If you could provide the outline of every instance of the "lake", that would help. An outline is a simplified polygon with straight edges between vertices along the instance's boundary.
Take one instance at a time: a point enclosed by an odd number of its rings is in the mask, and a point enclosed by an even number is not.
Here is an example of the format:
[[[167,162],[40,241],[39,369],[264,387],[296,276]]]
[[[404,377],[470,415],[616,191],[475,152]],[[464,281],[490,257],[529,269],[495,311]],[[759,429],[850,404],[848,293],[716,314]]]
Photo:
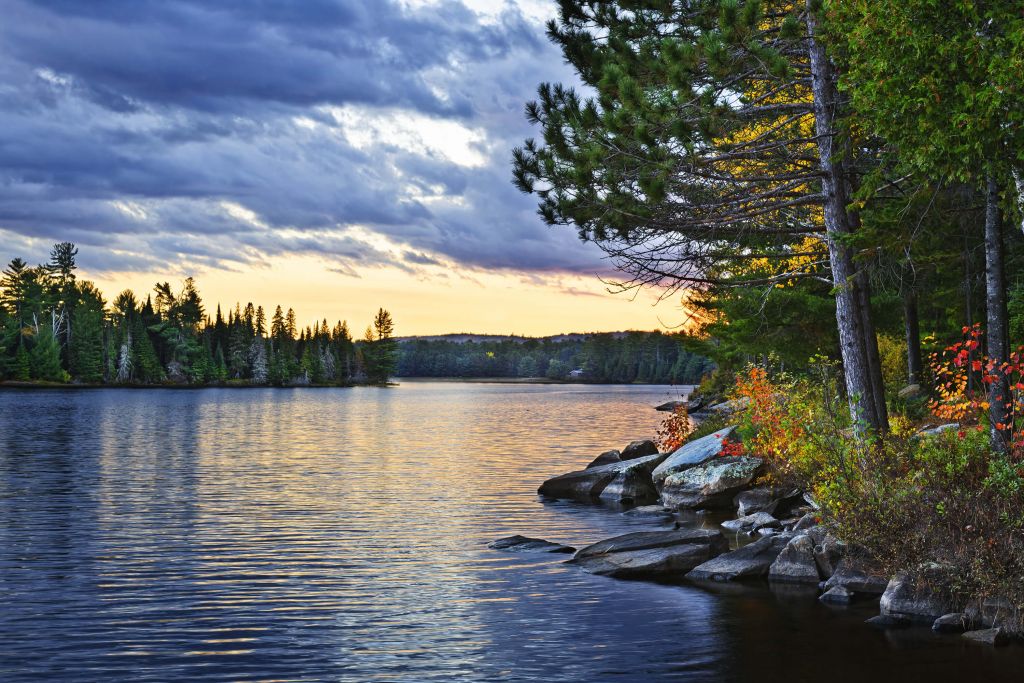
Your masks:
[[[485,547],[492,540],[518,532],[579,546],[619,533],[662,527],[602,507],[541,501],[535,489],[547,477],[581,467],[600,452],[652,434],[661,417],[651,406],[679,396],[673,387],[406,382],[391,388],[313,389],[180,389],[0,390],[0,677],[2,681],[753,681],[1022,680],[1024,647],[985,648],[920,629],[880,632],[862,624],[878,606],[826,607],[804,591],[772,590],[765,583],[714,589],[620,581],[585,574],[558,555],[502,553]]]

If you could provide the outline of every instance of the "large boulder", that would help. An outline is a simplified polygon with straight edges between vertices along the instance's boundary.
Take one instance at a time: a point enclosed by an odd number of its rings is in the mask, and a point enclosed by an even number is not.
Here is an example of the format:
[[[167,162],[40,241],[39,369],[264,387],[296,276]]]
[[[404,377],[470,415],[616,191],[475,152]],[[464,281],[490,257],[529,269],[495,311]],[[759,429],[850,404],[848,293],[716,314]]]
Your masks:
[[[735,430],[736,426],[730,426],[714,433],[685,444],[670,454],[666,458],[652,473],[652,478],[656,486],[660,488],[667,477],[675,473],[701,465],[718,455],[721,451],[724,440]]]
[[[853,557],[847,556],[839,560],[835,567],[835,570],[825,584],[826,590],[836,587],[842,587],[856,594],[878,595],[884,593],[888,583],[885,578],[869,573]]]
[[[747,409],[751,401],[747,396],[742,398],[729,400],[710,406],[707,410],[712,413],[720,415],[732,415]]]
[[[688,401],[672,400],[661,404],[655,407],[655,410],[665,412],[672,412],[679,408],[686,407],[688,410],[690,407]]]
[[[653,441],[647,440],[638,440],[630,443],[621,451],[620,460],[625,461],[634,459],[646,456],[658,454],[658,447]]]
[[[798,489],[784,489],[776,487],[760,487],[740,492],[734,499],[738,516],[744,516],[759,512],[767,512],[781,519],[786,517],[798,507],[804,505],[803,493]]]
[[[833,536],[825,534],[823,528],[819,526],[808,532],[816,543],[814,549],[815,561],[822,576],[827,579],[834,575],[843,557],[845,550],[845,545]],[[884,591],[884,585],[880,589]],[[880,581],[875,585],[880,585]]]
[[[661,490],[662,504],[674,509],[685,508],[702,509],[709,508],[731,508],[733,498],[737,492],[748,486],[761,469],[763,463],[761,459],[747,456],[717,457],[702,465],[671,474],[663,482]]]
[[[571,560],[589,573],[622,578],[680,578],[688,571],[727,550],[729,544],[720,532],[703,529],[679,529],[669,531],[635,532],[604,540],[579,550]]]
[[[880,611],[882,615],[897,616],[914,621],[932,623],[938,618],[952,611],[950,602],[943,594],[928,589],[916,587],[912,578],[907,573],[900,573],[890,580],[880,600]]]
[[[565,474],[545,481],[538,489],[539,494],[547,497],[590,502],[601,500],[623,503],[655,499],[657,494],[650,480],[650,473],[666,456],[661,454],[657,454],[627,461],[607,464]]]
[[[771,566],[790,540],[788,535],[780,534],[762,538],[736,550],[713,558],[696,567],[685,576],[692,580],[729,581],[746,578],[759,578],[767,575]]]
[[[487,546],[492,549],[503,550],[515,552],[537,552],[560,553],[571,553],[575,552],[575,548],[566,545],[550,542],[545,540],[518,535],[497,539]]]
[[[726,529],[735,532],[756,532],[766,528],[781,528],[781,523],[777,519],[767,512],[757,512],[757,513],[722,522],[721,526]]]
[[[799,534],[791,539],[769,568],[768,576],[769,580],[787,583],[795,583],[818,584],[821,578],[817,566],[814,553],[814,544],[811,538],[806,534]]]
[[[586,469],[617,463],[622,461],[621,455],[618,450],[609,450],[601,454],[588,464]]]

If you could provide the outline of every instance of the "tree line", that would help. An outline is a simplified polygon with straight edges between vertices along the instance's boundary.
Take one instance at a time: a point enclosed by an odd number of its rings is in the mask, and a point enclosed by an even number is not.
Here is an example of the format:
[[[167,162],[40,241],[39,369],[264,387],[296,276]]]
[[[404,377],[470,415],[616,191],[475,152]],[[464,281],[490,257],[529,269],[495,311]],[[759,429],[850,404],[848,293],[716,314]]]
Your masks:
[[[397,366],[397,345],[391,313],[381,308],[361,339],[354,340],[345,320],[330,325],[326,319],[301,329],[292,310],[277,306],[269,318],[262,306],[236,304],[225,316],[219,304],[211,317],[191,276],[176,291],[168,282],[158,283],[143,301],[131,289],[121,292],[108,304],[93,283],[77,279],[77,247],[65,241],[54,246],[48,263],[32,267],[19,257],[11,260],[0,279],[0,379],[19,381],[70,382],[93,384],[195,384],[312,385],[386,382]]]
[[[397,372],[400,377],[523,378],[577,379],[585,382],[611,383],[694,384],[713,368],[710,359],[685,349],[683,335],[657,332],[592,333],[582,338],[507,339],[494,341],[464,341],[413,339],[401,342]]]
[[[539,213],[549,224],[574,226],[581,238],[598,244],[625,274],[621,288],[655,286],[682,293],[697,343],[723,368],[773,356],[798,366],[817,353],[841,360],[846,396],[858,436],[886,433],[893,392],[882,372],[894,339],[905,357],[903,383],[919,383],[927,373],[922,360],[932,337],[948,341],[977,322],[985,323],[984,346],[970,349],[971,360],[1006,367],[1012,341],[1023,342],[1022,235],[1006,227],[1021,224],[1024,189],[1024,92],[1018,79],[1024,65],[1024,19],[1018,2],[938,3],[927,0],[804,0],[612,0],[559,0],[559,17],[548,24],[548,34],[586,86],[588,95],[558,84],[543,84],[525,114],[543,133],[513,152],[515,184],[539,199]],[[988,382],[990,438],[995,451],[1006,450],[1009,385],[1004,377]]]

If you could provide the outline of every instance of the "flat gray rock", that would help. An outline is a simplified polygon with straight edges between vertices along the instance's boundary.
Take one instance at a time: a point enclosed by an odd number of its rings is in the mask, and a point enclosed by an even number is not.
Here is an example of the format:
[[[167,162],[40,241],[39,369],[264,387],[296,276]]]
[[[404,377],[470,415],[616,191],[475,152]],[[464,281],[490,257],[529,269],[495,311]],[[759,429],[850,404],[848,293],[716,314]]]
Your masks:
[[[834,572],[825,584],[826,589],[839,586],[856,593],[876,595],[884,593],[888,582],[885,578],[867,573],[851,557],[845,557],[838,561]]]
[[[685,444],[671,453],[666,458],[652,473],[652,479],[655,485],[660,488],[666,478],[673,474],[702,464],[718,455],[721,451],[723,441],[735,430],[736,426],[730,426],[709,435]]]
[[[799,583],[817,585],[821,579],[815,559],[813,542],[807,534],[801,534],[792,538],[769,568],[768,580],[786,583]]]
[[[600,499],[628,502],[622,498],[627,495],[632,496],[639,492],[649,497],[656,497],[656,492],[650,482],[650,473],[667,455],[655,454],[649,456],[621,462],[616,462],[564,474],[545,481],[538,489],[538,494],[552,498],[569,499],[584,502],[595,502]],[[605,489],[614,484],[613,488],[604,496]]]
[[[579,550],[571,560],[587,572],[620,578],[680,578],[689,570],[728,549],[728,543],[721,532],[703,529],[679,529],[670,531],[636,532],[604,540]]]
[[[587,465],[587,469],[620,462],[622,460],[620,452],[617,450],[611,450],[603,453],[596,457],[591,463]]]
[[[880,600],[880,610],[882,615],[891,615],[909,619],[914,621],[933,623],[937,618],[950,612],[951,608],[949,601],[942,596],[927,590],[916,588],[913,581],[906,573],[900,573],[889,581]]]
[[[633,508],[624,512],[623,514],[632,517],[654,518],[656,519],[669,520],[674,517],[673,512],[660,505],[646,505]]]
[[[968,631],[962,634],[962,637],[976,643],[994,646],[1006,645],[1009,641],[1007,634],[1002,628],[992,628],[987,629]]]
[[[771,566],[789,541],[788,536],[776,535],[760,539],[734,551],[720,555],[696,567],[685,576],[692,580],[731,581],[747,578],[757,578],[766,576]]]
[[[516,535],[495,540],[487,546],[492,549],[516,552],[528,552],[571,553],[576,552],[573,547],[551,542],[542,539],[527,537],[519,535]]]
[[[663,482],[661,493],[662,504],[674,509],[687,508],[698,509],[731,507],[735,494],[747,487],[760,470],[763,463],[762,459],[746,456],[716,457],[704,464],[671,474]]]
[[[781,522],[767,512],[758,512],[753,514],[722,522],[721,526],[726,529],[735,532],[755,532],[765,528],[781,528]]]
[[[935,620],[932,625],[932,630],[938,633],[957,634],[964,633],[970,625],[970,620],[966,614],[961,612],[942,615]]]

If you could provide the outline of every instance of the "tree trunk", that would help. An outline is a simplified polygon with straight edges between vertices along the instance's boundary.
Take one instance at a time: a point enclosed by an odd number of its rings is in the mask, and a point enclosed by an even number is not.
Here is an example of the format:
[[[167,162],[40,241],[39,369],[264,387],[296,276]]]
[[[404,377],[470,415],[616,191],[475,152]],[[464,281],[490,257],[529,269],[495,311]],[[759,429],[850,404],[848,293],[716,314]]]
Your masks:
[[[923,378],[923,365],[920,341],[920,329],[918,313],[918,305],[916,291],[910,286],[904,296],[904,307],[905,335],[907,347],[908,377],[908,384],[919,384]]]
[[[877,336],[871,312],[870,293],[870,285],[866,274],[863,270],[859,270],[857,275],[858,285],[857,291],[860,311],[863,340],[868,366],[869,377],[876,417],[875,423],[882,432],[887,431],[888,419],[884,385]]]
[[[865,426],[876,431],[884,431],[884,426],[875,403],[875,391],[871,379],[871,368],[865,343],[864,323],[871,320],[863,315],[863,303],[851,249],[843,241],[851,232],[851,221],[847,210],[848,200],[843,162],[834,156],[835,129],[834,116],[838,98],[833,69],[822,44],[816,40],[818,22],[814,12],[814,0],[807,0],[807,21],[809,36],[809,56],[812,80],[816,134],[822,172],[823,213],[836,301],[836,316],[849,406],[858,436],[863,436]]]
[[[988,362],[993,366],[991,372],[997,379],[990,384],[988,391],[991,447],[998,452],[1006,452],[1008,430],[999,430],[996,425],[1006,425],[1010,422],[1008,405],[1011,400],[1009,384],[1002,367],[1009,359],[1006,290],[1003,257],[1002,217],[999,205],[999,192],[997,180],[990,174],[987,179],[985,230],[986,303],[987,315],[987,328],[986,335]]]

